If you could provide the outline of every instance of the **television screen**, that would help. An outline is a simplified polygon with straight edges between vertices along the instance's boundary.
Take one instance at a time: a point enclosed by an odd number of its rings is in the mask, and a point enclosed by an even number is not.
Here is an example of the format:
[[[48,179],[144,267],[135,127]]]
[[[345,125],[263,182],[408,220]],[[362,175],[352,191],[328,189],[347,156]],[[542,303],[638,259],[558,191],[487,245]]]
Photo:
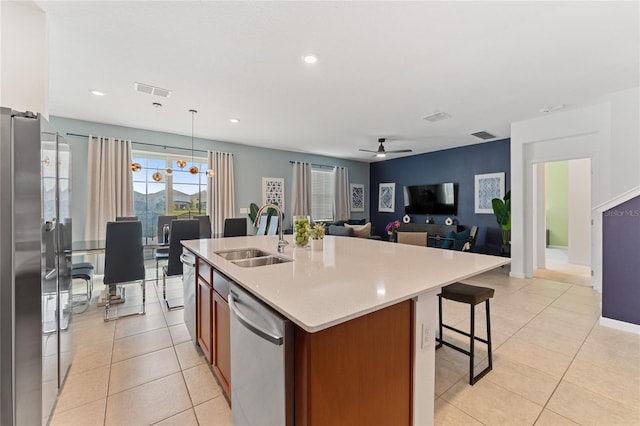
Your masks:
[[[457,215],[457,207],[458,201],[457,186],[453,183],[449,182],[447,183],[424,185],[404,186],[404,197],[405,213],[409,214],[453,215]]]

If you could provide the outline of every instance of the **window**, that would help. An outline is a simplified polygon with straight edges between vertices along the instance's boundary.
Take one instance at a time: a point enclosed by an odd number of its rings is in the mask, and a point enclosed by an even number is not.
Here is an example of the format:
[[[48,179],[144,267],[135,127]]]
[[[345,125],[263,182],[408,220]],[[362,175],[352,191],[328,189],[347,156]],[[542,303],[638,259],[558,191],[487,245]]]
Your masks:
[[[332,169],[312,168],[312,198],[311,213],[313,221],[333,221],[334,188],[334,172]]]
[[[133,162],[139,163],[142,167],[140,171],[133,173],[134,199],[134,206],[135,214],[143,224],[143,235],[146,239],[155,241],[157,237],[157,219],[159,215],[172,215],[189,218],[195,215],[206,214],[207,180],[205,172],[208,166],[205,158],[193,158],[193,162],[188,160],[184,167],[179,167],[176,161],[185,157],[162,155],[132,150]],[[189,171],[192,165],[197,166],[200,172],[193,176]],[[156,171],[161,174],[162,180],[158,182],[153,180],[153,175]],[[165,171],[169,166],[173,171],[171,176],[165,175]]]

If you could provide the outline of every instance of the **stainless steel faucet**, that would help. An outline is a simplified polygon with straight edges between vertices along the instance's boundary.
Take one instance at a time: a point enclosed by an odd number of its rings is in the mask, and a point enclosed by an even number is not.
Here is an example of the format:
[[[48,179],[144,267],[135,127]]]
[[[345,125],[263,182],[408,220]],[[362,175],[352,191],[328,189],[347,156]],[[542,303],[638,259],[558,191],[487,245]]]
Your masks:
[[[281,209],[278,205],[272,204],[266,204],[261,207],[256,214],[256,218],[254,224],[255,227],[259,227],[261,217],[263,210],[270,208],[274,209],[278,212],[279,222],[279,238],[277,250],[280,254],[284,252],[284,246],[289,243],[284,239],[283,235],[284,221],[284,215]]]

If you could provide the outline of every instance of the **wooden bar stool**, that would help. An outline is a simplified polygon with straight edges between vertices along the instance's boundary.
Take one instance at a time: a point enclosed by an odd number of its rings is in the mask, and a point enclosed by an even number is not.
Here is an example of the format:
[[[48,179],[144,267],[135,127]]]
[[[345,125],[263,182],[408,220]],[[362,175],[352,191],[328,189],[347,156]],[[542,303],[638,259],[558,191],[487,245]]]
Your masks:
[[[469,385],[473,385],[482,377],[492,370],[492,359],[489,299],[493,297],[495,289],[458,283],[453,283],[442,288],[441,294],[438,295],[439,299],[439,336],[435,338],[437,342],[436,349],[445,345],[462,353],[470,357]],[[466,332],[442,323],[442,297],[452,300],[470,305],[470,333]],[[488,352],[488,366],[474,377],[475,340],[487,344]],[[486,311],[486,320],[487,340],[475,336],[475,306],[485,301]],[[468,351],[443,340],[443,327],[466,336],[470,338],[470,347]]]

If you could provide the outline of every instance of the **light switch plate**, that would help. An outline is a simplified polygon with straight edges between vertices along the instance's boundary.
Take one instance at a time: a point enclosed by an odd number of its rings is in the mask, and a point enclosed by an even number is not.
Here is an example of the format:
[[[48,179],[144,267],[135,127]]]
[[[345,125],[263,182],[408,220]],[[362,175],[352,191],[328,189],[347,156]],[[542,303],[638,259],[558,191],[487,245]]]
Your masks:
[[[240,208],[240,214],[248,214],[248,208],[244,207],[245,208]]]

